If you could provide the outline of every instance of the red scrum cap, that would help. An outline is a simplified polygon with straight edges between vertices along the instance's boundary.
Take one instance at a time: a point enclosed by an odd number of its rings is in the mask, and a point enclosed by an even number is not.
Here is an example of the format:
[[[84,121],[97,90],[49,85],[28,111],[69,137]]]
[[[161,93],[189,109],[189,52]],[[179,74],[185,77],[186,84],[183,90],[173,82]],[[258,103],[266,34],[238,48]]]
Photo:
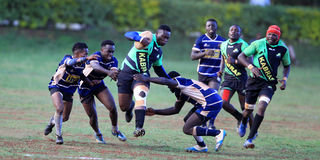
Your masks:
[[[273,25],[269,26],[269,27],[267,31],[266,36],[270,33],[274,33],[274,34],[278,35],[278,41],[280,39],[281,33],[280,27],[276,25]]]

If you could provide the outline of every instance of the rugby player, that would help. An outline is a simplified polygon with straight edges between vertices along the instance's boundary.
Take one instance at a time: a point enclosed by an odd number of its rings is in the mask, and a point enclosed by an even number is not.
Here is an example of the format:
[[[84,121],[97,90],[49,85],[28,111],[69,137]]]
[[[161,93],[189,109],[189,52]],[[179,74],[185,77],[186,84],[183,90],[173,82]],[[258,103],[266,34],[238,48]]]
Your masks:
[[[115,102],[113,97],[111,93],[105,84],[104,85],[103,79],[108,76],[113,80],[117,80],[118,71],[117,66],[118,68],[118,63],[117,59],[113,56],[115,51],[115,45],[113,41],[109,40],[106,40],[101,43],[101,47],[100,51],[94,53],[93,55],[98,55],[98,59],[96,60],[87,61],[85,69],[83,71],[84,75],[92,81],[98,81],[98,83],[93,86],[88,85],[87,83],[83,83],[83,81],[80,81],[79,89],[78,89],[80,97],[81,102],[86,112],[90,119],[90,124],[95,132],[96,141],[99,143],[105,143],[105,142],[99,128],[98,124],[98,120],[95,103],[94,96],[107,108],[109,112],[109,116],[111,120],[112,128],[111,133],[120,140],[125,142],[126,138],[118,129],[118,124],[117,126],[118,119],[118,115]]]
[[[85,62],[88,60],[94,60],[98,58],[98,55],[92,55],[87,57],[88,51],[88,47],[85,43],[79,42],[74,44],[72,48],[73,55],[65,55],[60,62],[55,74],[52,77],[48,87],[50,92],[53,104],[56,110],[54,116],[50,120],[44,132],[44,135],[47,135],[52,132],[52,129],[55,125],[56,129],[56,144],[63,144],[63,140],[61,132],[62,125],[62,121],[64,122],[68,120],[72,109],[73,95],[77,88],[80,79],[92,86],[94,85],[94,82],[90,81],[82,72],[85,66]]]
[[[146,48],[142,49],[138,49],[134,46],[133,46],[124,60],[121,65],[117,83],[118,89],[118,93],[119,105],[122,111],[126,111],[126,121],[130,122],[133,116],[132,112],[134,108],[136,122],[135,129],[133,135],[136,137],[142,136],[145,134],[145,130],[143,128],[145,118],[146,108],[146,101],[149,90],[150,83],[146,82],[138,81],[133,79],[133,75],[140,73],[146,75],[150,75],[149,71],[152,65],[155,72],[158,76],[163,77],[169,78],[169,77],[162,66],[162,60],[163,56],[161,47],[165,45],[168,41],[171,35],[171,30],[169,26],[165,25],[162,25],[157,29],[156,34],[152,34],[152,40],[147,37],[141,37],[140,34],[142,32],[137,32],[133,31],[125,33],[126,38],[132,41],[141,42]],[[135,103],[131,100],[133,95],[135,99]]]
[[[221,130],[211,129],[207,127],[201,127],[200,125],[207,122],[210,118],[214,120],[220,111],[222,107],[222,100],[216,90],[211,88],[205,84],[196,80],[188,79],[180,77],[180,74],[174,71],[173,71],[168,74],[172,79],[165,78],[161,77],[160,78],[143,76],[142,74],[138,74],[134,75],[134,79],[139,81],[150,82],[163,85],[167,85],[170,89],[175,95],[177,99],[174,106],[169,108],[163,109],[159,109],[147,108],[147,115],[169,115],[178,114],[186,102],[193,104],[196,109],[196,111],[190,115],[190,116],[186,121],[183,127],[183,132],[188,135],[193,135],[197,143],[198,144],[185,150],[188,152],[207,152],[208,150],[206,145],[204,141],[201,136],[212,136],[216,138],[216,142],[215,151],[219,151],[222,146],[226,134],[225,130]]]
[[[241,137],[245,135],[248,115],[252,113],[255,107],[256,102],[258,99],[258,109],[253,121],[248,137],[243,146],[246,148],[255,148],[253,141],[260,125],[264,118],[264,114],[271,100],[273,95],[276,90],[276,84],[278,83],[277,76],[277,71],[281,62],[283,66],[283,76],[281,80],[278,81],[281,83],[280,89],[285,91],[287,79],[289,75],[290,69],[290,57],[288,49],[282,40],[280,40],[281,32],[280,28],[276,25],[270,25],[266,33],[266,37],[255,41],[241,53],[238,57],[240,63],[248,68],[251,72],[250,77],[247,82],[245,100],[245,109],[243,113],[242,121],[239,127],[239,134]],[[253,63],[249,62],[246,58],[253,56]]]

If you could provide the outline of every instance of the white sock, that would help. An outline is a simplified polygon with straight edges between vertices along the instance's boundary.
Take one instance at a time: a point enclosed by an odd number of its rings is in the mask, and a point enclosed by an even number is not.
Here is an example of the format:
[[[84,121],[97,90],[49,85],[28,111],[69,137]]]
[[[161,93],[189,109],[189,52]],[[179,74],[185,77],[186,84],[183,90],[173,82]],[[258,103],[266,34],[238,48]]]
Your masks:
[[[63,116],[61,115],[63,114],[59,114],[56,112],[54,116],[54,121],[56,125],[55,124],[56,130],[56,135],[61,136],[62,121]]]

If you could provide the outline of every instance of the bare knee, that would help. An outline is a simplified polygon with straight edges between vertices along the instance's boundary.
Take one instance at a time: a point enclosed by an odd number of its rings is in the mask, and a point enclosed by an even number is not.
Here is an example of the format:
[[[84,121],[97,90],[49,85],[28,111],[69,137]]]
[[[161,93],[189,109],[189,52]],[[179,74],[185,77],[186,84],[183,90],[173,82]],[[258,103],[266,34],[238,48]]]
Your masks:
[[[185,125],[183,128],[183,132],[188,135],[192,135],[192,128],[190,128]]]

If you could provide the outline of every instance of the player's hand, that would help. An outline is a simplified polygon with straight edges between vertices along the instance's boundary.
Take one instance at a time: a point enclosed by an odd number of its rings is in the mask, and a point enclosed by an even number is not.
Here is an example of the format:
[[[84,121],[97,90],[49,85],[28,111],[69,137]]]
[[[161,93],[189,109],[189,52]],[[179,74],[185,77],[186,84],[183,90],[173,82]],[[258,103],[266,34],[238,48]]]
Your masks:
[[[153,108],[147,108],[146,110],[146,114],[147,116],[151,116],[155,115],[155,112]]]
[[[280,89],[283,90],[285,90],[286,86],[286,80],[279,80],[279,83],[281,83]]]
[[[223,74],[223,72],[224,71],[220,70],[217,72],[217,76],[221,78]]]
[[[85,58],[88,60],[97,60],[100,56],[96,54],[92,54],[94,55],[91,55]]]
[[[108,76],[111,77],[112,80],[116,81],[118,76],[118,72],[119,73],[117,69],[111,69],[109,72]]]
[[[237,60],[230,56],[229,56],[227,60],[228,63],[231,64],[237,64]]]
[[[260,68],[254,67],[251,69],[250,70],[253,74],[254,77],[260,77],[261,75],[261,73],[259,69]]]
[[[133,76],[134,80],[139,81],[147,82],[145,81],[147,81],[147,77],[142,74],[134,74]]]
[[[208,49],[206,49],[204,53],[206,55],[210,56],[214,56],[215,55],[214,50]]]
[[[146,37],[142,37],[142,40],[140,41],[143,46],[148,46],[150,44],[151,40],[150,39]]]

